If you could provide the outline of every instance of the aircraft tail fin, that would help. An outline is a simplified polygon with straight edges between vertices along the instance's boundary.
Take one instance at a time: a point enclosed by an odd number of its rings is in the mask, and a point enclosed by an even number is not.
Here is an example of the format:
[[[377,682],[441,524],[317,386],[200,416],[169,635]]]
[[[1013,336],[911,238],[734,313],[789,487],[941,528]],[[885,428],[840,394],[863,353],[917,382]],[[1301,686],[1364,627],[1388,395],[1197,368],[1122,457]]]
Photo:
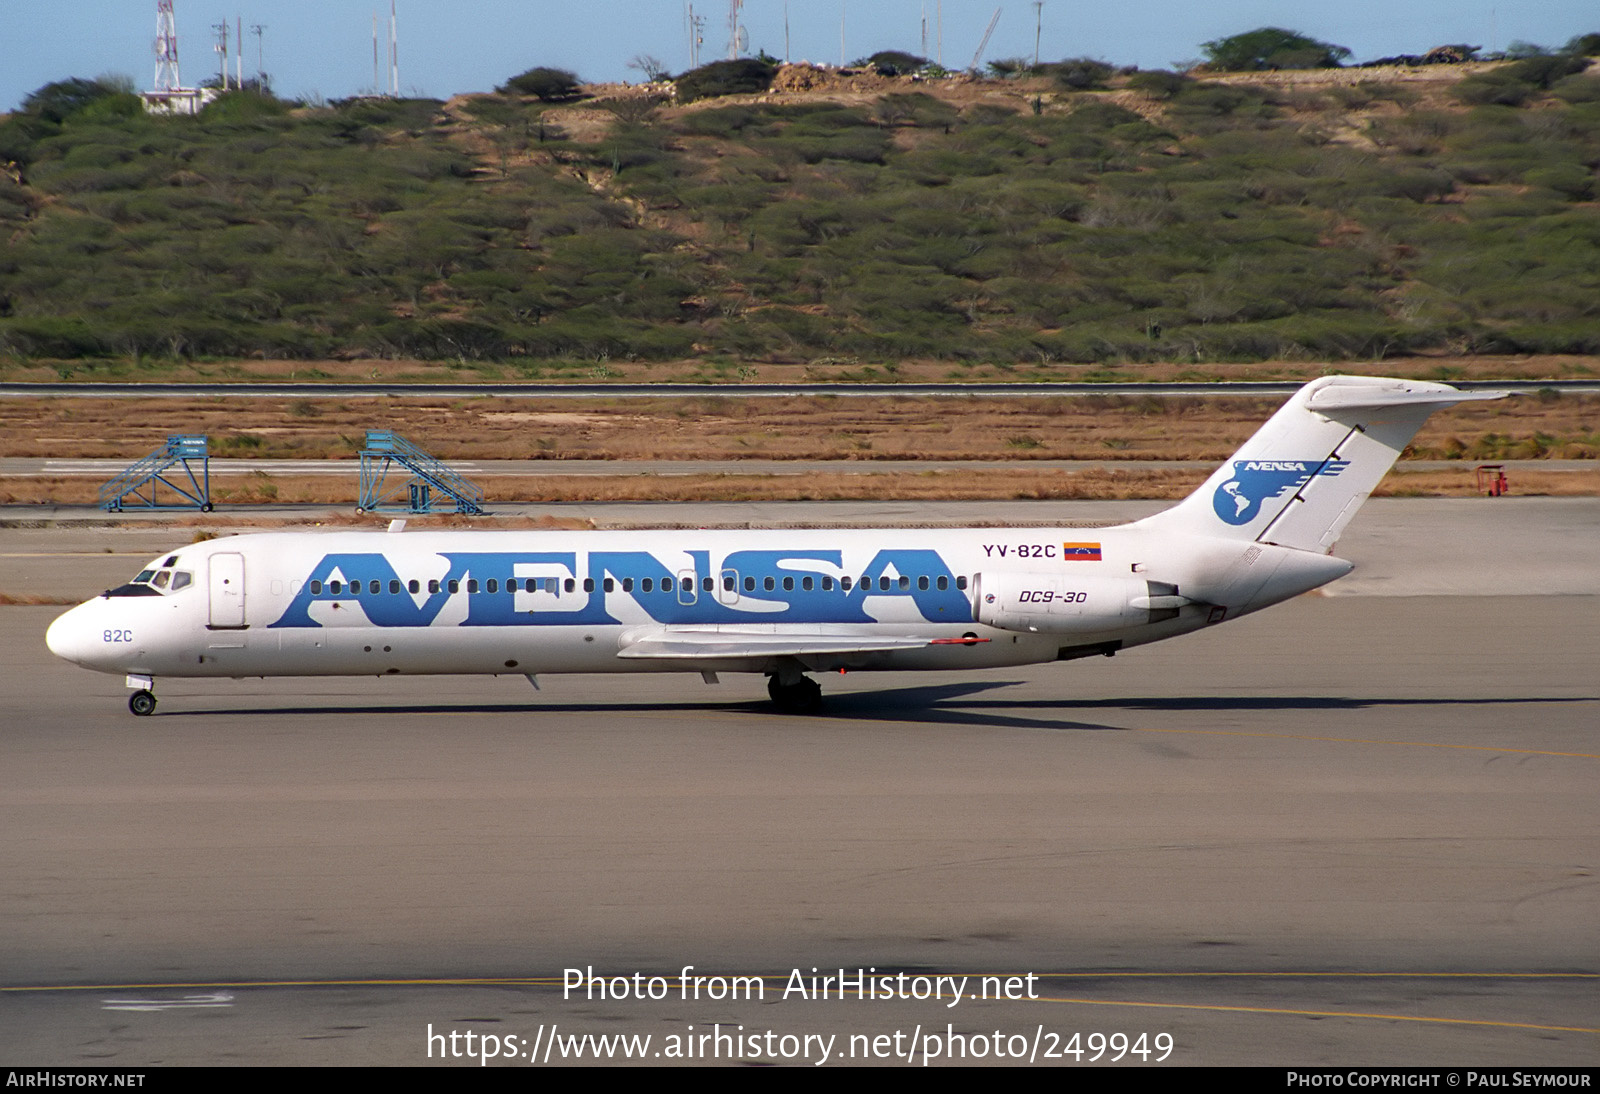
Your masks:
[[[1320,553],[1330,552],[1345,526],[1388,471],[1426,418],[1438,408],[1466,401],[1504,397],[1507,392],[1465,392],[1443,384],[1388,378],[1329,375],[1306,384],[1197,490],[1176,507],[1139,523],[1148,529],[1268,543]]]

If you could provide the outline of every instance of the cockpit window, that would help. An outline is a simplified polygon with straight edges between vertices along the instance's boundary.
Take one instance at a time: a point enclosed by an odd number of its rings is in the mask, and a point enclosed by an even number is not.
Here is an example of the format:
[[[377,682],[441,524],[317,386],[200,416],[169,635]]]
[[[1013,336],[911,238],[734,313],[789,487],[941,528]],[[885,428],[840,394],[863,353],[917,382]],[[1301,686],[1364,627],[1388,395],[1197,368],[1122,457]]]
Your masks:
[[[139,583],[129,583],[107,591],[104,595],[111,597],[162,596],[159,591],[147,584]]]
[[[193,584],[193,573],[188,571],[180,571],[164,568],[143,570],[128,583],[106,593],[111,596],[141,596],[162,595],[179,591]],[[169,566],[176,560],[177,555],[167,560]]]
[[[178,556],[170,556],[163,562],[162,566],[165,568],[169,568],[175,566],[177,562]]]

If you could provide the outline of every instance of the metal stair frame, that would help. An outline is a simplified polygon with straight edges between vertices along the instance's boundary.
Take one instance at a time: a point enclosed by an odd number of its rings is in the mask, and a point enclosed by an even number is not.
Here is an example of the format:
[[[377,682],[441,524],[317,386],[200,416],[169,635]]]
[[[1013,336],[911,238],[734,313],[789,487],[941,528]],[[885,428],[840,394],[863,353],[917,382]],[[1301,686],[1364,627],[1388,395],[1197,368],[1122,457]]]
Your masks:
[[[372,430],[367,433],[365,446],[360,455],[360,493],[358,512],[400,512],[418,514],[446,511],[447,504],[454,503],[451,511],[462,514],[483,514],[483,491],[440,460],[430,455],[392,431]],[[405,477],[390,472],[397,468],[405,472]],[[441,494],[448,502],[437,498]]]
[[[208,444],[206,435],[170,435],[164,448],[152,452],[103,485],[99,493],[98,504],[108,512],[136,509],[162,510],[193,509],[211,512]],[[181,467],[187,484],[166,476],[174,467]],[[160,489],[163,485],[177,496],[174,501],[162,501]],[[194,461],[199,461],[200,475],[195,475]]]

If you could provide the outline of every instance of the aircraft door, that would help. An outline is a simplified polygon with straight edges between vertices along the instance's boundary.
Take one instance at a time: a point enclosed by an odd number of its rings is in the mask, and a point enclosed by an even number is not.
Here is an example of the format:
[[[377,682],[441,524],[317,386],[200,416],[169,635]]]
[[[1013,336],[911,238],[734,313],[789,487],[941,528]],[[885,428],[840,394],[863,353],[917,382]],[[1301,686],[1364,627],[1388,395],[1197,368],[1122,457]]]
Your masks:
[[[247,627],[243,555],[236,552],[221,552],[209,556],[209,611],[208,626],[212,629],[243,629]]]

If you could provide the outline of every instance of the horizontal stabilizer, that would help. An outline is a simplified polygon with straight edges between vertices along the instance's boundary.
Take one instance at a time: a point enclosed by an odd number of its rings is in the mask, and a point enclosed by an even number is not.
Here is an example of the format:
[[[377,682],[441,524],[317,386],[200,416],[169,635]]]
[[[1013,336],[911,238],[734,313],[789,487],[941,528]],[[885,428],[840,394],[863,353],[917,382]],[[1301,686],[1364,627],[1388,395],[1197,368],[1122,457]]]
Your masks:
[[[934,643],[932,638],[912,636],[879,636],[860,633],[832,633],[820,630],[752,630],[733,627],[672,628],[668,627],[624,638],[618,656],[630,659],[701,660],[863,653],[922,648]]]
[[[1408,405],[1437,407],[1471,401],[1484,401],[1504,398],[1513,393],[1509,391],[1462,391],[1454,389],[1394,390],[1387,388],[1346,387],[1334,386],[1314,390],[1306,404],[1314,411],[1325,413],[1347,410],[1363,410]]]

